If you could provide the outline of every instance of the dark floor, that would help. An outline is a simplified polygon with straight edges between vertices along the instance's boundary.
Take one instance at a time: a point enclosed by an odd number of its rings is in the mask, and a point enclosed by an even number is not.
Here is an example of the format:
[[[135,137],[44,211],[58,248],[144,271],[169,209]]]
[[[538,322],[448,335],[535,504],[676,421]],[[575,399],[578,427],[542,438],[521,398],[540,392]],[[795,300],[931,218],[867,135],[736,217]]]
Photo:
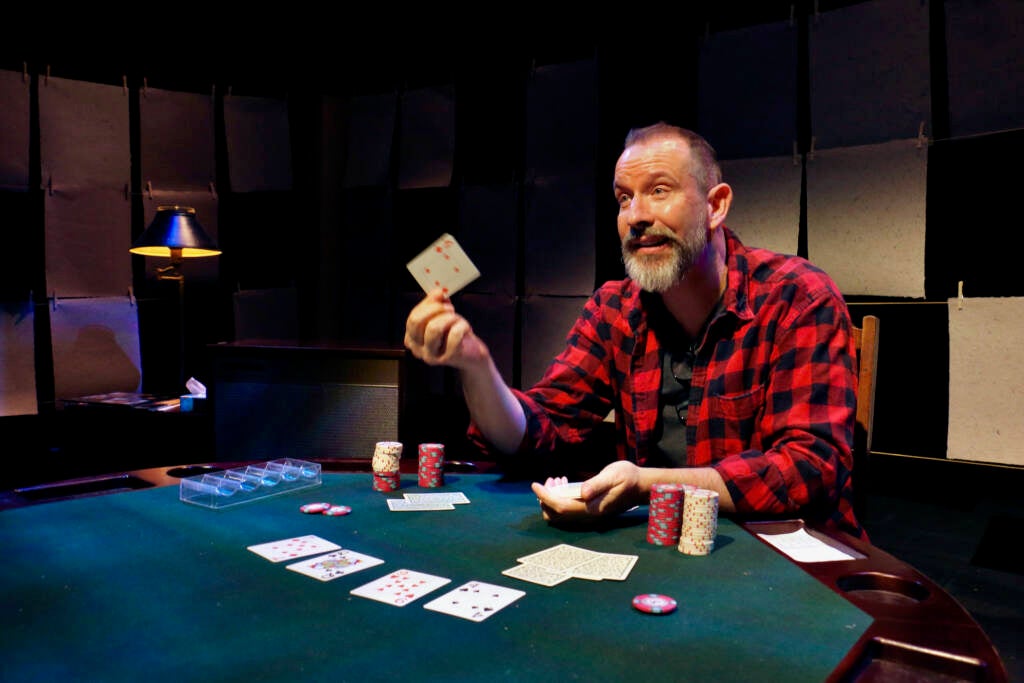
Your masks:
[[[937,495],[874,494],[869,498],[866,524],[873,544],[908,563],[940,585],[966,609],[983,628],[999,652],[1012,682],[1024,683],[1024,562],[1021,558],[1019,543],[1024,522],[1024,498],[989,489],[964,496],[942,492]]]

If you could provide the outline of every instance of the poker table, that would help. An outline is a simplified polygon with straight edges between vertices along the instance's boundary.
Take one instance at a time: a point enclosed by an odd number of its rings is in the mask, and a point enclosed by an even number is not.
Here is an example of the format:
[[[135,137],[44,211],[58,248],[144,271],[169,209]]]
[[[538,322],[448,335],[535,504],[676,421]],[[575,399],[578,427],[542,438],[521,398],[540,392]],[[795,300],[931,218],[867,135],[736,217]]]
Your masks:
[[[528,482],[511,480],[496,472],[448,472],[443,488],[419,489],[415,474],[404,473],[398,492],[375,492],[369,471],[324,471],[319,485],[216,510],[179,500],[180,468],[147,470],[122,477],[119,486],[57,501],[14,507],[0,512],[1,581],[0,666],[7,681],[101,680],[106,681],[390,681],[395,679],[545,681],[691,680],[742,681],[881,681],[886,680],[1007,681],[1006,672],[992,644],[967,612],[937,585],[898,559],[852,537],[808,531],[856,558],[848,561],[800,563],[761,540],[758,535],[803,527],[801,520],[741,524],[721,516],[713,553],[695,557],[646,541],[648,511],[645,505],[595,526],[562,529],[544,522]],[[518,558],[563,543],[602,552],[639,556],[625,581],[570,579],[549,588],[502,575]],[[246,549],[252,545],[309,534],[385,561],[380,565],[326,582],[302,575]],[[473,622],[422,608],[429,599],[473,579],[525,591],[525,595],[483,621]],[[398,568],[447,577],[451,583],[401,608],[352,595],[351,590]],[[391,512],[385,498],[427,492],[463,492],[470,502],[442,511]],[[669,614],[647,614],[631,606],[634,596],[649,593],[671,596],[679,607]],[[332,517],[300,512],[302,504],[321,501],[351,506],[351,515]]]

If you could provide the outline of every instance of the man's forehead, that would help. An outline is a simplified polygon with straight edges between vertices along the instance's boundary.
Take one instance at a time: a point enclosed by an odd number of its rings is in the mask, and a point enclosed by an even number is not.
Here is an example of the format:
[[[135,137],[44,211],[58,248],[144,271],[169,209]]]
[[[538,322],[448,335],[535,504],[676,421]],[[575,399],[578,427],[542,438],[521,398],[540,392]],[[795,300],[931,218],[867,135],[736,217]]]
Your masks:
[[[616,165],[616,170],[646,165],[659,164],[664,164],[679,168],[681,162],[685,163],[689,156],[689,149],[685,141],[673,136],[663,136],[637,143],[628,147],[622,152]]]

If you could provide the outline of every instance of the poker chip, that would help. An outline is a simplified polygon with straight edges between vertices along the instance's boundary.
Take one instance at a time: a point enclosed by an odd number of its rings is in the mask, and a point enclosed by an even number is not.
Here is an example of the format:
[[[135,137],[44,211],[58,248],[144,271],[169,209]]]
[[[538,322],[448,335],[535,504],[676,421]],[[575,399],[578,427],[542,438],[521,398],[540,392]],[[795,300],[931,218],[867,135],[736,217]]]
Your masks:
[[[404,447],[401,442],[391,441],[382,441],[376,443],[373,456],[371,462],[372,470],[377,474],[398,474],[400,467],[400,462]]]
[[[326,509],[321,513],[328,516],[342,516],[350,514],[352,510],[350,506],[342,505],[333,505]]]
[[[383,473],[373,472],[373,490],[383,492],[389,492],[398,490],[401,486],[401,473],[397,471],[393,473]]]
[[[717,522],[719,502],[719,497],[716,492],[704,489],[697,488],[686,493],[683,507],[681,528],[678,543],[678,550],[684,554],[693,555],[708,555],[714,549],[714,543],[717,532]]]
[[[331,503],[321,502],[303,504],[300,509],[303,513],[312,514],[322,513],[332,507]]]
[[[677,606],[676,600],[668,596],[659,594],[650,593],[635,596],[632,601],[633,607],[644,613],[661,615],[670,613],[675,611]]]
[[[684,486],[679,484],[657,483],[652,486],[650,496],[647,542],[657,545],[674,545],[678,542],[680,535],[681,515],[684,496]]]
[[[444,486],[444,469],[445,455],[444,444],[438,443],[421,443],[418,447],[418,486],[425,488],[436,488]]]

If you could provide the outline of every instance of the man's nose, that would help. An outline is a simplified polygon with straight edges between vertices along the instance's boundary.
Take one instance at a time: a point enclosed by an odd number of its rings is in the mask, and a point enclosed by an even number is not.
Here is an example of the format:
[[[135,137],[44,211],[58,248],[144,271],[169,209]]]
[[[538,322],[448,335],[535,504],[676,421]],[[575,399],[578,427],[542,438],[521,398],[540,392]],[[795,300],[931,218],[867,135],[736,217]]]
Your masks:
[[[636,234],[641,234],[645,228],[651,225],[653,221],[650,214],[649,205],[644,197],[638,195],[631,198],[625,210],[625,219],[632,232]]]

